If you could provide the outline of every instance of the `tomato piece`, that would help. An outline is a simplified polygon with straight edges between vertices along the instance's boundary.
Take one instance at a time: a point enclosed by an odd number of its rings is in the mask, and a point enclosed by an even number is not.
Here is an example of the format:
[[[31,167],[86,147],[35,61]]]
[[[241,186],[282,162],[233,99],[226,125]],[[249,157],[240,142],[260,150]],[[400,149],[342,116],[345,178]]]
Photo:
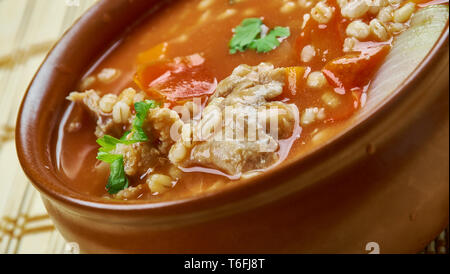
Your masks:
[[[342,46],[346,35],[344,26],[346,25],[347,20],[340,15],[340,12],[334,12],[334,14],[330,21],[326,24],[319,24],[318,22],[311,18],[305,23],[300,34],[297,38],[295,44],[296,53],[299,58],[304,47],[311,44],[316,50],[316,55],[315,62],[308,64],[313,66],[312,70],[318,70],[329,60],[342,56]],[[327,0],[326,3],[337,11],[339,8],[335,0]]]
[[[322,104],[326,109],[327,117],[326,122],[331,123],[345,120],[349,118],[361,107],[360,102],[363,91],[360,89],[354,89],[350,92],[345,94],[339,94],[331,90],[325,92],[322,96]]]
[[[339,58],[333,60],[327,63],[322,70],[329,83],[335,88],[338,93],[344,93],[354,88],[362,88],[367,85],[390,50],[390,46],[384,44],[384,45],[372,47],[368,47],[362,50],[358,53],[351,53]]]
[[[169,60],[165,59],[139,66],[135,77],[135,81],[139,87],[151,95],[164,98],[170,101],[177,101],[194,97],[209,95],[213,93],[217,86],[217,79],[211,75],[204,65],[205,60],[199,53],[184,57],[179,57]]]

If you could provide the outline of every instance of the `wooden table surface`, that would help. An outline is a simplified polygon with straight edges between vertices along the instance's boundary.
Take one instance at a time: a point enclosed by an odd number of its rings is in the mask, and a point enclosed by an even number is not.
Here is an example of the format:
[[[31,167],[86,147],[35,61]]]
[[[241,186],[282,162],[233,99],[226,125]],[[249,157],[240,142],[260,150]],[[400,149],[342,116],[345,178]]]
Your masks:
[[[95,0],[0,0],[0,179],[0,253],[61,253],[68,252],[71,246],[66,244],[64,240],[54,227],[48,216],[37,192],[29,182],[22,171],[17,158],[14,141],[14,128],[19,105],[28,84],[48,51],[57,40],[72,23],[88,8],[95,3]],[[447,253],[448,229],[427,247],[424,253]]]

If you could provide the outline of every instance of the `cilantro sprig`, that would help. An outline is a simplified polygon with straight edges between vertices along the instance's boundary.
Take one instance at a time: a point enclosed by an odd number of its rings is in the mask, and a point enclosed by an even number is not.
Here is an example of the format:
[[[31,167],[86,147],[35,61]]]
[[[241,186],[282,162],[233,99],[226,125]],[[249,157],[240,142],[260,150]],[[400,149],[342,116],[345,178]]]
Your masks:
[[[148,110],[157,107],[157,105],[155,101],[151,100],[146,100],[144,101],[135,103],[136,117],[133,121],[132,124],[132,129],[130,133],[128,133],[132,135],[129,138],[130,141],[140,142],[144,142],[148,141],[148,138],[143,129],[143,125],[147,116]],[[124,137],[126,138],[125,136],[129,134],[125,133]]]
[[[146,100],[144,101],[135,103],[136,116],[132,123],[131,131],[127,131],[120,139],[118,139],[109,135],[105,135],[96,141],[100,146],[97,156],[97,159],[106,163],[110,164],[110,173],[106,187],[107,191],[111,194],[115,194],[128,187],[129,182],[124,169],[124,159],[122,154],[114,154],[117,144],[123,144],[128,145],[140,142],[144,142],[148,141],[148,137],[143,129],[143,126],[149,110],[158,106],[154,100]]]
[[[230,53],[233,54],[239,51],[243,52],[258,36],[261,32],[262,20],[258,18],[249,18],[244,20],[239,26],[235,28],[235,33],[231,40],[229,45],[230,49]]]
[[[276,27],[268,33],[265,37],[254,40],[249,46],[250,49],[254,49],[258,52],[265,52],[263,53],[273,50],[280,45],[280,40],[279,42],[278,38],[288,37],[290,36],[290,32],[289,28],[281,27]]]
[[[122,141],[113,137],[108,135],[104,135],[103,137],[98,139],[97,142],[101,147],[100,147],[97,155],[97,159],[110,164],[110,173],[107,184],[106,183],[106,188],[110,194],[115,194],[124,189],[128,187],[129,183],[124,170],[124,162],[123,155],[117,154],[112,154],[117,144],[121,143]]]
[[[278,47],[280,43],[279,39],[283,39],[290,36],[290,31],[288,27],[275,27],[274,29],[270,30],[268,34],[264,36],[262,34],[262,27],[263,23],[261,19],[257,18],[247,18],[242,21],[241,25],[235,28],[234,34],[229,44],[230,53],[233,54],[237,53],[238,51],[243,52],[248,49],[256,50],[259,53],[265,53],[273,50]]]

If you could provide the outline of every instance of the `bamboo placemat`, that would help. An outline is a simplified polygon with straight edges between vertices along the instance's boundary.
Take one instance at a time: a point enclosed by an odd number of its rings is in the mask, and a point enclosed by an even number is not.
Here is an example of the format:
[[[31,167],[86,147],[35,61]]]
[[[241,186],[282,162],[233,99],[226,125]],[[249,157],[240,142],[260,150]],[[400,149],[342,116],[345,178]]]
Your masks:
[[[14,130],[17,113],[20,102],[27,87],[38,67],[51,47],[64,32],[83,12],[95,2],[94,0],[0,0],[0,165],[0,253],[64,253],[68,247],[63,239],[55,229],[47,214],[38,194],[28,181],[22,171],[17,159],[14,141]]]
[[[0,177],[0,253],[65,253],[70,247],[55,229],[40,199],[39,195],[29,182],[22,171],[17,158],[14,141],[14,128],[19,105],[27,86],[49,49],[72,23],[88,8],[93,4],[96,0],[0,0]],[[427,247],[424,253],[446,253],[448,244],[448,229]]]

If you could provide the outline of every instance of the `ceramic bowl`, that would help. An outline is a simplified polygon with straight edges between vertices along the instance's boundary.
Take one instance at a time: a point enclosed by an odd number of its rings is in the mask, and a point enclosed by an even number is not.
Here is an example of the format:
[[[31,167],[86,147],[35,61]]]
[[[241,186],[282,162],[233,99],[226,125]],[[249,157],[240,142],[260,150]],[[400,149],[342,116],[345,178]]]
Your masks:
[[[159,2],[155,0],[117,0],[113,1],[100,1],[84,14],[53,48],[34,77],[23,100],[17,122],[16,139],[17,151],[22,167],[32,183],[40,192],[45,205],[55,225],[67,241],[78,243],[84,253],[203,253],[207,252],[228,253],[370,253],[370,243],[375,242],[384,253],[418,252],[448,224],[448,28],[418,68],[394,92],[361,115],[345,130],[308,155],[272,170],[244,184],[216,193],[179,201],[151,204],[147,203],[113,204],[77,193],[65,186],[49,151],[50,141],[64,109],[65,98],[91,64],[139,18]]]

